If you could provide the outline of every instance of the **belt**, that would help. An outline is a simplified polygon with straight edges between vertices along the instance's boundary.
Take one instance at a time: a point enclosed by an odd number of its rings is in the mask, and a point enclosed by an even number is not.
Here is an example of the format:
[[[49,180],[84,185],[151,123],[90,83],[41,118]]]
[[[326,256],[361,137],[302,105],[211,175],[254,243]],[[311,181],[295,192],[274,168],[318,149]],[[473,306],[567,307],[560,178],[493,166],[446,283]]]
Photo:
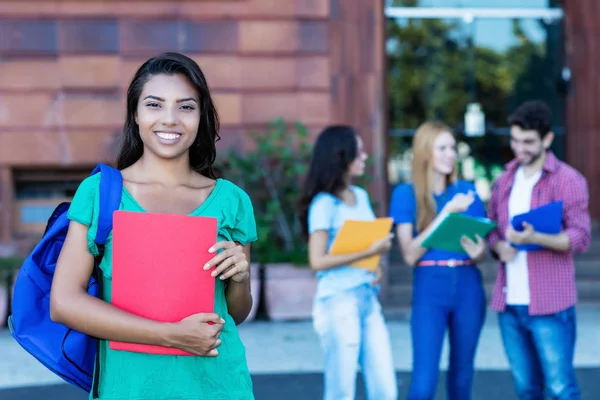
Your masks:
[[[425,260],[427,261],[422,261],[418,263],[417,262],[417,266],[441,266],[452,267],[470,265],[474,264],[472,260]]]

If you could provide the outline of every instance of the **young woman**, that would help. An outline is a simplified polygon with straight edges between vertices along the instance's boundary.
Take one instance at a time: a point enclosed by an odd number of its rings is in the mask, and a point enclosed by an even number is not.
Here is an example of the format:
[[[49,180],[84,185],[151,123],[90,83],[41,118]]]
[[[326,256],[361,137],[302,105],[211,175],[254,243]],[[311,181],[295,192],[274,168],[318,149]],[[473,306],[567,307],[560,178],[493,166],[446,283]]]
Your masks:
[[[413,141],[413,184],[401,184],[393,192],[390,207],[390,214],[394,219],[398,240],[405,262],[414,268],[411,327],[413,350],[413,365],[409,400],[434,400],[436,393],[440,357],[446,329],[449,331],[450,355],[447,388],[449,400],[470,400],[474,357],[485,314],[485,299],[481,274],[475,263],[486,255],[486,243],[481,237],[473,241],[464,236],[460,241],[466,253],[459,253],[423,248],[422,243],[440,221],[450,213],[461,213],[476,217],[486,217],[485,209],[472,184],[456,180],[456,142],[449,128],[441,123],[427,122],[418,128]]]
[[[349,266],[353,261],[389,251],[392,235],[375,241],[368,250],[346,255],[332,255],[327,252],[345,220],[374,220],[375,216],[371,207],[368,194],[364,189],[351,185],[352,178],[363,175],[367,156],[363,149],[361,140],[350,126],[329,126],[321,133],[315,143],[311,162],[300,203],[299,214],[304,233],[309,237],[309,261],[312,268],[317,271],[318,285],[313,311],[314,328],[319,337],[324,354],[325,400],[354,399],[357,367],[361,365],[369,400],[397,400],[397,386],[388,332],[377,296],[377,284],[380,276],[367,270]]]
[[[67,217],[71,220],[66,240],[58,261],[51,292],[51,315],[53,319],[74,329],[102,339],[100,350],[99,399],[145,399],[250,400],[254,398],[243,346],[235,326],[246,318],[252,303],[249,282],[249,243],[257,239],[251,199],[239,188],[224,179],[214,179],[212,169],[216,151],[214,142],[218,139],[219,121],[204,75],[194,61],[180,54],[167,53],[144,62],[135,75],[127,92],[127,113],[118,165],[123,177],[123,189],[120,209],[130,211],[181,214],[196,216],[218,216],[218,242],[212,248],[212,252],[220,251],[209,263],[216,278],[215,314],[195,314],[176,323],[161,323],[135,316],[111,305],[112,270],[112,233],[108,238],[100,267],[103,273],[104,300],[86,294],[86,287],[93,269],[93,257],[98,251],[93,241],[98,224],[97,217],[99,173],[84,180],[75,195]],[[108,345],[109,340],[159,345],[181,349],[198,356],[179,356],[157,355],[111,350]]]

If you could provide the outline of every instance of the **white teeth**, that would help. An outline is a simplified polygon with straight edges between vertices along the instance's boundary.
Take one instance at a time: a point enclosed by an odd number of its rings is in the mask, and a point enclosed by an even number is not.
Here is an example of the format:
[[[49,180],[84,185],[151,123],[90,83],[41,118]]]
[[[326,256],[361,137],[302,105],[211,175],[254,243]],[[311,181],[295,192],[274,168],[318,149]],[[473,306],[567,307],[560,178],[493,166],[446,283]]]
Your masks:
[[[180,137],[182,135],[175,133],[170,133],[160,132],[155,133],[162,139],[169,140],[174,140]]]

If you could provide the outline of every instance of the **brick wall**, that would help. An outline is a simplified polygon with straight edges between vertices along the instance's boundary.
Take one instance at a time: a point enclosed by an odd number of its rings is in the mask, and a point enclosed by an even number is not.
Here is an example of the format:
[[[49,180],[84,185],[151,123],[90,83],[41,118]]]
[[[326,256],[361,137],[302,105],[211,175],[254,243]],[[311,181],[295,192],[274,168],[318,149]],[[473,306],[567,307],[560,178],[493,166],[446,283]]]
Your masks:
[[[204,71],[215,98],[222,122],[220,149],[230,145],[248,148],[247,131],[259,129],[275,117],[304,122],[314,135],[327,123],[351,123],[360,129],[367,148],[376,159],[374,197],[383,205],[386,199],[384,106],[383,75],[383,5],[377,0],[201,0],[159,2],[141,1],[0,1],[0,168],[22,167],[91,166],[100,161],[112,161],[115,153],[115,136],[121,131],[124,118],[126,88],[135,70],[148,58],[164,51],[180,51],[196,59]]]
[[[290,120],[299,120],[315,129],[331,121],[329,34],[329,1],[239,1],[210,2],[197,1],[161,3],[139,2],[42,2],[38,4],[9,2],[0,3],[0,130],[0,163],[14,165],[91,163],[113,157],[108,152],[114,133],[119,131],[124,117],[124,92],[136,68],[149,57],[164,51],[181,51],[197,60],[207,75],[223,122],[223,145],[244,144],[244,130],[257,127],[277,116]]]

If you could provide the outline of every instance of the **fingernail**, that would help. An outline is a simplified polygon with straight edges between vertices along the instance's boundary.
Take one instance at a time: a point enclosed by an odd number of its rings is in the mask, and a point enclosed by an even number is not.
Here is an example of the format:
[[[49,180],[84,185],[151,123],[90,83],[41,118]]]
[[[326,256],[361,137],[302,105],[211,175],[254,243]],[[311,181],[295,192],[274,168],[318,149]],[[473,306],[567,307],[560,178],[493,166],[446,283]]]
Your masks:
[[[208,252],[210,253],[214,253],[215,249],[214,251],[214,248],[210,247],[212,248],[209,248]]]
[[[203,268],[204,270],[208,270],[210,267],[210,266],[207,262]]]
[[[222,324],[226,322],[225,321],[222,317],[220,320],[220,321]]]
[[[211,274],[212,277],[215,277],[216,275],[216,271],[213,271]]]
[[[220,279],[223,280],[226,278],[224,276],[220,276]]]

